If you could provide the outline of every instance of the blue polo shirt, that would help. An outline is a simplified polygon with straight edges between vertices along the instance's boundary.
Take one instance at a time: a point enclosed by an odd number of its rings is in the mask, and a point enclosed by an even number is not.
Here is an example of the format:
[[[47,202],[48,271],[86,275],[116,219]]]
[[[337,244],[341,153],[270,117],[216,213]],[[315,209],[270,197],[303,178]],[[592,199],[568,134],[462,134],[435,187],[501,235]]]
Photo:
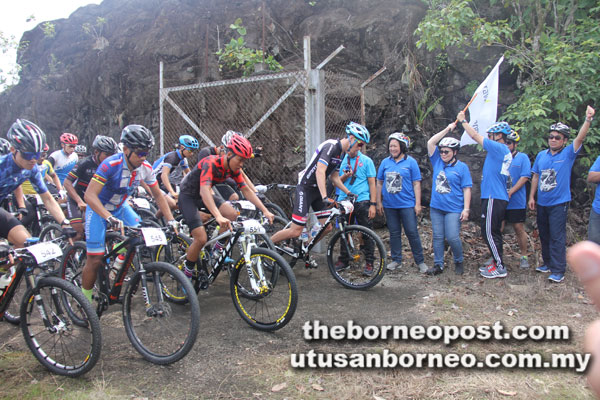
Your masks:
[[[484,138],[483,147],[487,152],[483,168],[481,186],[481,199],[489,199],[489,198],[508,201],[508,194],[506,189],[508,177],[510,176],[509,169],[512,159],[510,151],[506,145],[486,138]]]
[[[350,191],[358,196],[357,201],[370,201],[370,193],[368,181],[368,178],[376,178],[376,170],[373,162],[371,158],[363,154],[359,151],[356,157],[350,159],[347,153],[340,164],[340,176],[346,168],[356,172],[354,174],[355,179],[351,176],[343,183]],[[347,196],[338,189],[339,193],[338,198],[343,201]]]
[[[539,175],[537,191],[537,203],[541,206],[551,206],[571,201],[570,182],[572,167],[581,147],[575,152],[573,144],[570,144],[561,151],[556,154],[552,155],[549,149],[539,152],[535,160],[532,171]]]
[[[526,154],[519,152],[513,157],[513,159],[509,169],[510,174],[507,185],[507,191],[510,190],[517,181],[523,177],[531,178],[531,162]],[[526,203],[526,185],[523,185],[519,190],[512,195],[507,206],[507,209],[524,209],[527,207]]]
[[[410,156],[406,155],[397,162],[390,156],[382,160],[377,173],[377,180],[383,182],[382,195],[383,208],[410,208],[415,206],[416,202],[413,185],[413,181],[421,181],[421,174],[416,160]]]
[[[595,196],[592,204],[592,208],[596,213],[600,214],[600,184],[596,187]],[[589,172],[600,172],[600,156],[599,156],[594,163],[590,169]]]
[[[431,195],[430,207],[438,209],[447,212],[458,213],[462,212],[464,205],[464,196],[463,189],[466,187],[472,187],[472,178],[468,166],[464,163],[455,159],[455,163],[448,164],[444,163],[440,155],[439,150],[436,146],[434,153],[430,158],[433,168],[432,192]]]

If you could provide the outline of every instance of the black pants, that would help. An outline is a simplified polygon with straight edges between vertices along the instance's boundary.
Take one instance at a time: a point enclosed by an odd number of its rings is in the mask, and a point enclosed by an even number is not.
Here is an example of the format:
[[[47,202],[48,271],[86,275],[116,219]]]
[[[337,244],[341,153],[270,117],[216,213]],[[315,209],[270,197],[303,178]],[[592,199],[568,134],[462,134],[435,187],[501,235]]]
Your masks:
[[[371,221],[368,217],[369,207],[369,201],[362,201],[354,203],[354,210],[351,216],[349,223],[364,226],[371,229],[372,225]],[[368,238],[363,237],[361,241],[360,248],[364,253],[366,262],[373,264],[374,259],[374,242]],[[340,260],[346,263],[350,260],[345,246],[341,245],[341,253]]]
[[[481,230],[482,236],[490,251],[497,267],[504,269],[505,267],[502,260],[503,254],[503,242],[501,228],[508,202],[504,200],[493,199],[481,199],[482,220],[481,223]]]

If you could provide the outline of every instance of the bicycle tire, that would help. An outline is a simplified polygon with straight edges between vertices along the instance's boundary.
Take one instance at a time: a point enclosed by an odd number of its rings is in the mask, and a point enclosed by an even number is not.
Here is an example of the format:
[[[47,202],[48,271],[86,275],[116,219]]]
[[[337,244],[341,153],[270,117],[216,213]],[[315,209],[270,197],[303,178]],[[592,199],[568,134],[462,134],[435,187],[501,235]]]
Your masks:
[[[22,332],[27,346],[42,365],[52,372],[61,375],[72,377],[76,377],[86,373],[92,369],[100,357],[101,349],[101,329],[99,320],[96,312],[80,290],[68,282],[56,277],[46,277],[40,279],[35,287],[27,290],[21,303],[20,315]],[[85,324],[73,323],[64,310],[64,298],[69,298],[70,306],[75,306]],[[38,307],[39,300],[33,297],[41,296],[41,301],[45,311],[45,316],[41,314]],[[52,325],[54,332],[49,329],[44,325],[44,316],[47,317]]]
[[[45,225],[42,229],[39,234],[39,241],[42,242],[53,240],[63,235],[62,229],[60,225],[56,223],[52,223]]]
[[[327,247],[327,262],[331,273],[336,280],[345,287],[351,289],[362,290],[370,288],[376,285],[384,277],[386,266],[386,252],[384,244],[374,231],[368,228],[357,225],[347,225],[344,232],[340,231],[336,232],[331,238]],[[342,246],[345,246],[344,242],[351,237],[352,241],[348,245],[350,249],[349,259],[347,263],[347,268],[342,270],[336,270],[335,262],[342,258]],[[364,244],[366,240],[369,240],[373,246],[373,269],[371,274],[367,275],[365,269],[366,261],[366,247]],[[358,245],[362,241],[362,245]]]
[[[181,271],[183,271],[185,267],[185,255],[192,241],[189,237],[180,233],[172,238],[169,242],[167,246],[163,245],[158,246],[156,252],[155,261],[165,262],[174,266]],[[167,299],[175,303],[184,304],[187,302],[187,297],[178,282],[165,279],[163,292]]]
[[[232,271],[230,282],[230,289],[234,305],[236,309],[244,321],[254,328],[263,331],[273,331],[283,328],[292,318],[296,310],[298,298],[298,291],[294,274],[287,262],[277,253],[271,250],[263,248],[253,248],[251,255],[252,264],[250,267],[254,275],[258,275],[257,271],[258,263],[265,268],[270,268],[278,271],[276,284],[272,284],[271,279],[265,279],[260,288],[255,286],[252,296],[248,294],[248,288],[252,287],[251,279],[244,257],[240,258],[236,263]]]
[[[134,274],[127,287],[123,304],[123,320],[127,336],[136,350],[147,360],[155,364],[163,365],[175,362],[184,357],[193,347],[199,330],[200,310],[198,301],[191,283],[184,274],[172,265],[162,262],[152,262],[144,266],[147,275],[151,276],[147,283],[147,291],[140,287],[142,282],[142,276],[139,271]],[[166,277],[178,281],[187,295],[186,304],[176,304],[166,300],[163,295],[162,280]],[[150,303],[148,307],[144,298],[146,292]]]
[[[22,276],[22,277],[10,303],[4,313],[3,319],[9,323],[15,325],[20,325],[20,300],[23,296],[26,290],[26,285],[25,281],[27,276]]]
[[[269,202],[263,202],[263,203],[268,210],[276,216],[278,216],[286,220],[288,219],[288,217],[285,212],[280,206],[275,203]]]

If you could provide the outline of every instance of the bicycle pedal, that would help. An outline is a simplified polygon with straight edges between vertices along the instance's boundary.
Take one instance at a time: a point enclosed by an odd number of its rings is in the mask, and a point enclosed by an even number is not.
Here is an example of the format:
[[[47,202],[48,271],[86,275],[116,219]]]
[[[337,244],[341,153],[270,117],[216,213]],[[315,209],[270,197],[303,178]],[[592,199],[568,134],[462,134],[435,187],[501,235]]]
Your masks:
[[[316,261],[312,259],[311,260],[307,260],[305,263],[305,268],[310,269],[314,269],[318,268],[318,265]]]

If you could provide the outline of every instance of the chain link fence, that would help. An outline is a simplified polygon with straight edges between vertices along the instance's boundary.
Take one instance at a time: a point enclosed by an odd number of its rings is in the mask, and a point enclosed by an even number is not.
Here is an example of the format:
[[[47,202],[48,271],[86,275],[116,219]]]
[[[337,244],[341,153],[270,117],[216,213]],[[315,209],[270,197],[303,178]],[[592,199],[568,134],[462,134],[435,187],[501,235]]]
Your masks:
[[[339,73],[332,71],[325,71],[325,112],[326,138],[341,138],[345,137],[345,127],[351,121],[361,123],[361,99],[360,94],[361,80]]]

